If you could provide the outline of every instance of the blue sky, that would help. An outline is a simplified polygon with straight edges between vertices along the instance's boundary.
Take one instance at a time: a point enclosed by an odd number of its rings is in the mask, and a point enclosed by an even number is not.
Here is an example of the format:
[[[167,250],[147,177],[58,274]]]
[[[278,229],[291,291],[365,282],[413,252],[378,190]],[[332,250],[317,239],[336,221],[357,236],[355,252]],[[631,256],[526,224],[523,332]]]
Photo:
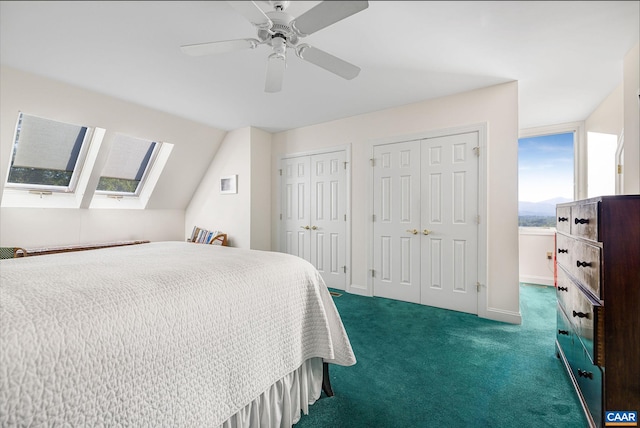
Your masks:
[[[538,202],[561,197],[573,200],[573,167],[574,169],[573,133],[566,133],[539,137],[523,138],[519,140],[518,163],[518,175],[519,201]]]

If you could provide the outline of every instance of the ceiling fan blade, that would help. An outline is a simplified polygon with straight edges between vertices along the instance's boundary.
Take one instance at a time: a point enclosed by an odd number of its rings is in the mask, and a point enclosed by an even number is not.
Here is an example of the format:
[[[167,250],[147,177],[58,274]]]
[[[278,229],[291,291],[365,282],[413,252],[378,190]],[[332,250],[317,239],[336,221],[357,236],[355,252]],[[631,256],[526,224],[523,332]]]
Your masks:
[[[267,70],[265,86],[265,92],[273,93],[278,92],[282,89],[282,85],[286,64],[286,60],[284,56],[276,53],[269,55],[267,66]]]
[[[255,49],[261,42],[255,39],[238,39],[236,40],[231,40],[215,42],[195,44],[181,46],[181,50],[186,54],[194,56],[199,56],[217,54],[240,50],[247,49]]]
[[[368,1],[323,1],[298,17],[291,22],[292,28],[301,36],[306,36],[346,18],[367,8],[368,6]]]
[[[254,25],[259,28],[269,29],[273,25],[270,19],[254,1],[226,1],[231,6],[248,20]]]
[[[297,55],[304,60],[314,64],[345,79],[350,80],[356,77],[360,73],[360,68],[319,49],[313,47],[306,44],[301,44],[296,50]]]

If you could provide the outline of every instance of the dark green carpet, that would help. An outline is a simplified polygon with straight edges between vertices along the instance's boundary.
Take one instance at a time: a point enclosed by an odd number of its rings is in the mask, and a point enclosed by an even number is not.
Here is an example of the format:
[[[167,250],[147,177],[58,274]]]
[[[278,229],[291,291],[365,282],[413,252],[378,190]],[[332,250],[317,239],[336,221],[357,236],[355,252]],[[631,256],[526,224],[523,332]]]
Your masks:
[[[472,315],[386,299],[362,297],[345,293],[334,299],[352,344],[358,363],[351,367],[331,366],[331,379],[335,397],[323,397],[310,408],[309,415],[303,416],[295,428],[424,427],[492,427],[496,428],[555,427],[559,428],[586,427],[586,422],[570,381],[555,354],[556,304],[554,288],[520,284],[522,325],[514,325],[482,319]]]

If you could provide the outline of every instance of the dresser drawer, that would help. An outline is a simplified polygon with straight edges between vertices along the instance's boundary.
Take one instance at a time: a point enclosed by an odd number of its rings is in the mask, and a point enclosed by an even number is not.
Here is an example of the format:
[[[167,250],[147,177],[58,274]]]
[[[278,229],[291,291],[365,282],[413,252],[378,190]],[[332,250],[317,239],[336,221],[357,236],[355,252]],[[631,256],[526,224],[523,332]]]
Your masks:
[[[558,302],[557,315],[557,333],[556,338],[558,343],[562,349],[564,354],[567,358],[569,353],[573,352],[573,347],[575,339],[575,335],[573,333],[573,329],[570,323],[567,318],[563,308],[562,308]]]
[[[598,232],[597,228],[598,222],[598,202],[576,205],[571,207],[571,216],[570,220],[571,234],[575,236],[581,237],[595,241],[598,241]]]
[[[591,291],[596,298],[601,299],[603,291],[601,287],[601,248],[572,238],[562,234],[557,234],[556,238],[557,248],[557,260],[558,264],[564,267],[575,277],[582,282],[585,287]]]
[[[584,351],[580,345],[576,343],[573,350],[565,354],[573,375],[579,387],[582,396],[587,404],[592,417],[598,426],[601,426],[603,406],[603,379],[605,375],[601,368],[591,362],[588,355]]]
[[[604,308],[590,299],[566,274],[564,270],[560,267],[557,274],[557,291],[558,303],[564,310],[569,323],[575,334],[593,362],[604,367]]]
[[[575,285],[570,281],[563,269],[559,268],[557,272],[557,277],[556,279],[557,283],[556,292],[558,304],[560,306],[567,312],[571,310],[572,306],[572,295],[576,293]]]
[[[572,221],[571,212],[571,206],[558,206],[556,209],[557,218],[556,219],[556,230],[560,232],[564,232],[568,234],[571,233],[571,225],[570,221]]]

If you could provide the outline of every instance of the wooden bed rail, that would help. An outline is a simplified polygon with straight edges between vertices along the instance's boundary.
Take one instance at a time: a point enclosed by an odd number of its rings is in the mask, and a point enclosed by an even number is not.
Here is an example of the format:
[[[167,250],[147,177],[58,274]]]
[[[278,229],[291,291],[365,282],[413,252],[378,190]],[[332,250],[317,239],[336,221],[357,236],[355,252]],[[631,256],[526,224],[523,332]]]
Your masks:
[[[89,250],[96,249],[115,247],[133,245],[141,244],[151,242],[146,240],[138,240],[136,241],[126,241],[112,242],[93,244],[83,244],[63,246],[32,248],[20,248],[16,253],[15,257],[37,256],[42,255]]]

